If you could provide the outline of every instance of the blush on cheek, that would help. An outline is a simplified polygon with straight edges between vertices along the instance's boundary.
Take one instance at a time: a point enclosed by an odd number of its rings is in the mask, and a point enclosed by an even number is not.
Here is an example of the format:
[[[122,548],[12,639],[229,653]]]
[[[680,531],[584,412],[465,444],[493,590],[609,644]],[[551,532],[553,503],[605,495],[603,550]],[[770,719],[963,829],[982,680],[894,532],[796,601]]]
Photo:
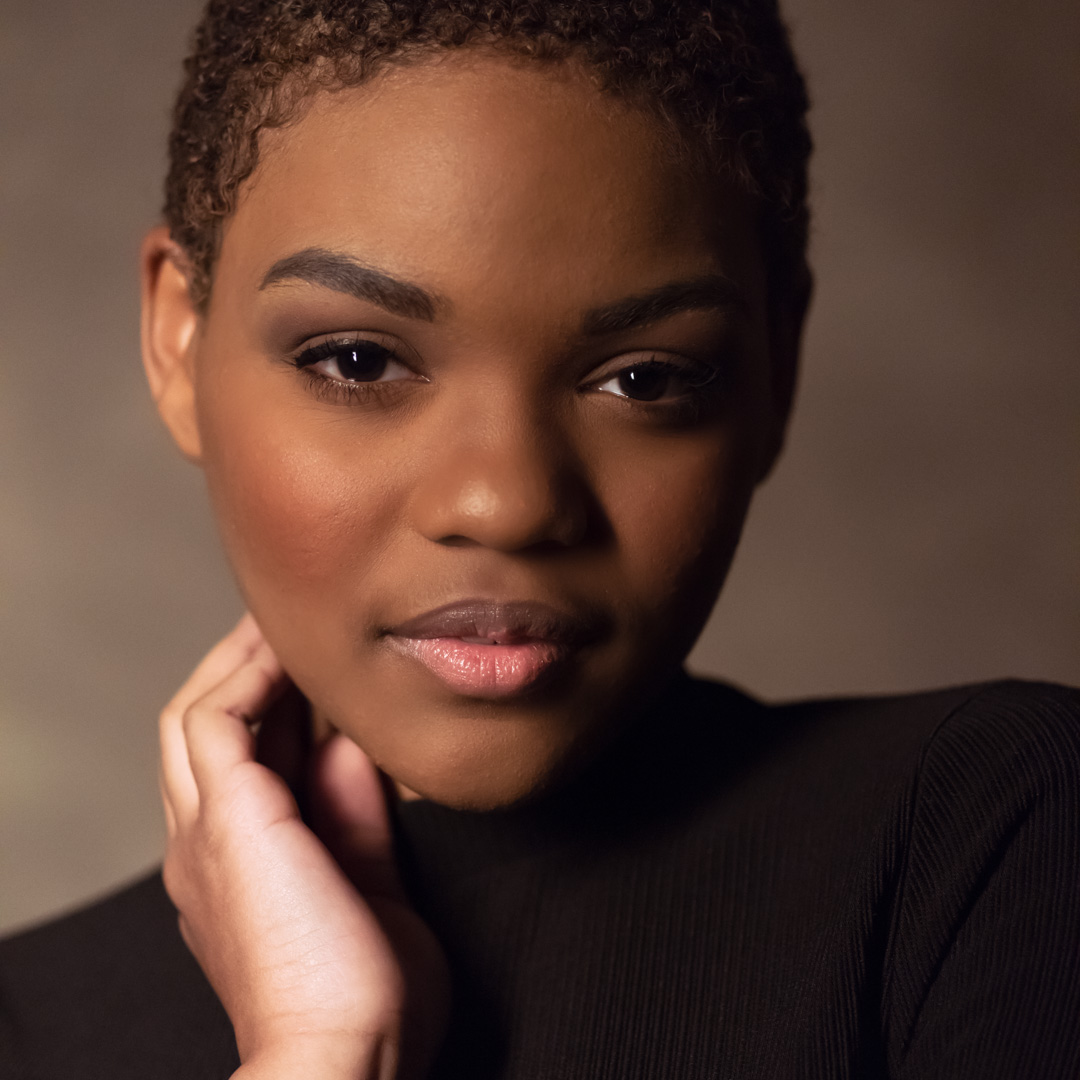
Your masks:
[[[244,596],[264,627],[294,624],[293,633],[316,633],[316,626],[341,605],[344,598],[363,592],[365,579],[388,535],[387,514],[378,481],[343,466],[341,456],[311,440],[297,439],[289,443],[233,425],[227,446],[212,446],[206,462],[207,479],[224,544]]]

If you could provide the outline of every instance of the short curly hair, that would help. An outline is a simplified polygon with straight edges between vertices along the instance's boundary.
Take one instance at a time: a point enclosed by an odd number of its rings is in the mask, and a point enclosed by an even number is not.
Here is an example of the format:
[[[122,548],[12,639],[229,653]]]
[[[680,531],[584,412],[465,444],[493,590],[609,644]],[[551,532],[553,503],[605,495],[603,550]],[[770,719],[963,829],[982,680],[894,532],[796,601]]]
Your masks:
[[[699,161],[760,200],[762,240],[770,278],[770,292],[787,290],[806,279],[807,167],[812,145],[806,123],[808,97],[775,0],[310,0],[210,0],[198,25],[173,115],[163,215],[188,263],[193,300],[201,306],[208,297],[223,224],[235,207],[238,190],[257,165],[261,130],[288,124],[312,90],[358,85],[387,64],[406,62],[433,51],[482,46],[545,62],[574,60],[585,65],[602,90],[655,113]]]

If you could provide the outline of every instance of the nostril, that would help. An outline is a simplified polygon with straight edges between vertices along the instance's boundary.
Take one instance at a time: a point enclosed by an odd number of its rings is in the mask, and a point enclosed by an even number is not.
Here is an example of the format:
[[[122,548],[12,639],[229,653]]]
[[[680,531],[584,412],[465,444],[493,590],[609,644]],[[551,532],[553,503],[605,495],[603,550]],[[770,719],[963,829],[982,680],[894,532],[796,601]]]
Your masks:
[[[451,547],[461,547],[478,546],[478,541],[463,535],[450,535],[445,537],[436,537],[436,542],[444,546]]]

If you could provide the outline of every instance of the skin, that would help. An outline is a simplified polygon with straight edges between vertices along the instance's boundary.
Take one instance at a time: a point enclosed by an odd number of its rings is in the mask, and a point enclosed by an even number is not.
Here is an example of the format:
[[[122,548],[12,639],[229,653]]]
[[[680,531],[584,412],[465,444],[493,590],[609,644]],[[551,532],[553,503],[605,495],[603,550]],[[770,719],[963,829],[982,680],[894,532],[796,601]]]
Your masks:
[[[753,204],[696,176],[672,153],[657,120],[600,94],[582,70],[518,63],[472,51],[395,69],[358,88],[316,95],[296,123],[263,136],[260,163],[225,227],[208,309],[196,311],[187,295],[182,256],[159,229],[144,244],[144,358],[158,409],[184,454],[204,469],[226,548],[254,622],[236,632],[162,715],[163,783],[172,839],[165,874],[189,941],[236,1024],[246,1075],[288,1075],[287,1057],[312,1044],[325,1075],[422,1075],[442,1029],[445,975],[437,948],[411,920],[398,888],[368,870],[391,863],[373,762],[403,790],[456,807],[489,809],[533,797],[585,765],[679,666],[712,607],[734,551],[752,492],[777,455],[790,402],[801,306],[771,324]],[[456,693],[388,644],[384,629],[460,598],[543,602],[592,617],[598,630],[552,684],[496,701]],[[311,705],[326,745],[312,782],[316,802],[333,807],[320,840],[302,821],[279,775],[259,763],[242,720],[261,715],[291,679]],[[284,272],[267,285],[273,267],[311,249],[342,254],[421,289],[431,303],[408,313]],[[358,396],[346,397],[330,363],[300,371],[290,359],[309,346],[345,336],[389,344],[402,364]],[[694,304],[630,328],[585,333],[590,314],[672,284],[705,279],[726,283],[722,301]],[[272,974],[312,960],[268,951],[271,939],[333,941],[334,963],[284,989]],[[650,359],[674,365],[667,391],[653,403],[628,399],[618,373]],[[682,373],[718,370],[714,392],[695,395]],[[406,1066],[377,1048],[400,1044],[403,1023],[417,1058]],[[278,889],[250,887],[276,865]],[[302,934],[294,913],[308,902]]]
[[[286,675],[250,614],[211,651],[161,714],[161,783],[169,840],[164,867],[165,885],[179,912],[180,931],[231,1018],[243,1067],[233,1075],[243,1080],[274,1080],[306,1075],[378,1080],[424,1076],[441,1039],[449,1004],[449,977],[439,944],[406,901],[394,864],[387,811],[375,768],[356,744],[341,734],[326,741],[310,765],[307,787],[311,812],[305,822],[282,775],[256,758],[255,739],[246,718],[260,717],[262,737],[290,723]]]

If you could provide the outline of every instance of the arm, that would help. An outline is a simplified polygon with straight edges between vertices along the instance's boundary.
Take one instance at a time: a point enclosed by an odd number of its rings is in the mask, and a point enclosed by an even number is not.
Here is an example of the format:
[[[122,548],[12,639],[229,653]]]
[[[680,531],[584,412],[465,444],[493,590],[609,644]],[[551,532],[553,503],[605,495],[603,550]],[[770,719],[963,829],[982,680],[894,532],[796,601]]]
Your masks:
[[[268,1047],[257,1056],[251,1057],[233,1075],[233,1080],[295,1080],[299,1077],[311,1077],[326,1080],[389,1080],[398,1076],[397,1048],[391,1043],[374,1040],[367,1044],[357,1044],[347,1041],[338,1047],[320,1038],[313,1039],[310,1046],[299,1045],[294,1041],[278,1047]]]
[[[327,842],[320,840],[302,820],[291,791],[279,775],[257,761],[250,723],[262,717],[289,684],[250,616],[210,653],[161,716],[162,784],[169,838],[163,877],[179,913],[181,932],[233,1022],[242,1066],[235,1075],[242,1080],[274,1080],[309,1075],[324,1080],[418,1080],[426,1074],[441,1039],[448,999],[446,963],[433,936],[407,903],[394,864],[387,813],[376,769],[357,746],[337,735],[320,751],[311,796]]]

